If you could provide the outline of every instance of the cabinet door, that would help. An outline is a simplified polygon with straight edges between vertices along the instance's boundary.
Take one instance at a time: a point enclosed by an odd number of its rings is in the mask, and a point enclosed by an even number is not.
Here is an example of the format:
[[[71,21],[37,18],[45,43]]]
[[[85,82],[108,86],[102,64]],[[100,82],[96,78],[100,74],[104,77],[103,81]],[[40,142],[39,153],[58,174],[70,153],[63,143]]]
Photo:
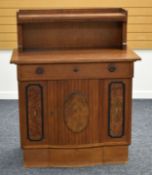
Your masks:
[[[67,80],[61,81],[50,81],[48,85],[48,96],[49,130],[49,141],[50,145],[74,145],[93,144],[101,142],[101,131],[100,120],[101,120],[99,112],[99,80]],[[102,102],[100,100],[101,104],[102,106]]]
[[[19,85],[19,100],[20,118],[21,138],[21,140],[22,146],[27,147],[25,146],[33,145],[32,146],[40,144],[42,145],[47,144],[47,116],[46,105],[47,107],[46,100],[47,84],[44,82],[20,82]]]
[[[111,143],[120,142],[120,144],[125,143],[123,144],[128,144],[130,143],[131,125],[131,80],[129,79],[117,79],[115,80],[105,80],[104,83],[104,106],[103,110],[104,114],[104,121],[103,136],[104,142]]]

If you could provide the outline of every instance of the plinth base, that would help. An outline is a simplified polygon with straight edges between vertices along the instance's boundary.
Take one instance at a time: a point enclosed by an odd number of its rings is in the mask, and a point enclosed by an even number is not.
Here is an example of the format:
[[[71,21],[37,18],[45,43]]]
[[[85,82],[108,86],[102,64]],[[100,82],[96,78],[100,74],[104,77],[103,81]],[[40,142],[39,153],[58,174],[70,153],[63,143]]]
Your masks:
[[[75,148],[77,149],[71,148],[64,149],[60,148],[40,149],[25,149],[23,150],[24,154],[24,166],[27,167],[76,167],[91,166],[99,164],[116,164],[127,163],[128,159],[128,146],[104,146],[104,147],[84,148]]]

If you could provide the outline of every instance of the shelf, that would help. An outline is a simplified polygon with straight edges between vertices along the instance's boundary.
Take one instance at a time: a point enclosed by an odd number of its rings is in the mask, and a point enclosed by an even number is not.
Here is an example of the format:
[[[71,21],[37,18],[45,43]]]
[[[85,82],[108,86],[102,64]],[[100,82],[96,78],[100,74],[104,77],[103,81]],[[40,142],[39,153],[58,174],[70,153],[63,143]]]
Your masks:
[[[108,20],[112,21],[114,20],[121,21],[125,21],[127,12],[125,10],[117,8],[113,9],[109,8],[100,8],[98,9],[65,9],[43,10],[22,10],[18,12],[19,23],[40,22],[51,22],[56,21],[54,22],[61,21],[65,21],[70,20],[75,21],[73,20],[83,21],[94,20],[92,21],[103,20]]]
[[[11,63],[24,64],[35,64],[39,63],[43,64],[52,63],[73,63],[92,62],[118,62],[133,61],[140,60],[140,58],[133,52],[129,49],[125,50],[115,49],[90,49],[86,50],[82,49],[80,50],[76,49],[78,50],[64,50],[40,51],[34,51],[20,52],[17,50],[14,51]]]

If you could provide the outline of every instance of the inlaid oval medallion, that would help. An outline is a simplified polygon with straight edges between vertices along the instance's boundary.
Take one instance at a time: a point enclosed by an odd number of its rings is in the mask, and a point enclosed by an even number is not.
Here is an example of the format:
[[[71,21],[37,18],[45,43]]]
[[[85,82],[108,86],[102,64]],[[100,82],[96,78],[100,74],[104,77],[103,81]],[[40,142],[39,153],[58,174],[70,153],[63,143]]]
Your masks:
[[[89,117],[89,108],[87,100],[87,98],[83,95],[79,93],[73,93],[66,99],[64,107],[64,117],[65,123],[70,130],[74,132],[80,132],[86,128],[88,123]]]

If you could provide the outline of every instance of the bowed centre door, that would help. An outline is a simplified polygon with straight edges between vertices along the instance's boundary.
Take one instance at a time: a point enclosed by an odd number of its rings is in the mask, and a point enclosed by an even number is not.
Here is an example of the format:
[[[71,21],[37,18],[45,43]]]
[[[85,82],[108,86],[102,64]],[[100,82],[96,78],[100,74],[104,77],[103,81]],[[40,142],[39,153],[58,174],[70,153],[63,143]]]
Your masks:
[[[102,117],[99,112],[99,108],[102,102],[101,96],[99,96],[99,80],[61,80],[57,81],[49,81],[48,86],[48,107],[49,127],[48,125],[49,131],[49,139],[50,145],[75,145],[92,144],[101,143],[101,132],[102,134],[101,127]]]

